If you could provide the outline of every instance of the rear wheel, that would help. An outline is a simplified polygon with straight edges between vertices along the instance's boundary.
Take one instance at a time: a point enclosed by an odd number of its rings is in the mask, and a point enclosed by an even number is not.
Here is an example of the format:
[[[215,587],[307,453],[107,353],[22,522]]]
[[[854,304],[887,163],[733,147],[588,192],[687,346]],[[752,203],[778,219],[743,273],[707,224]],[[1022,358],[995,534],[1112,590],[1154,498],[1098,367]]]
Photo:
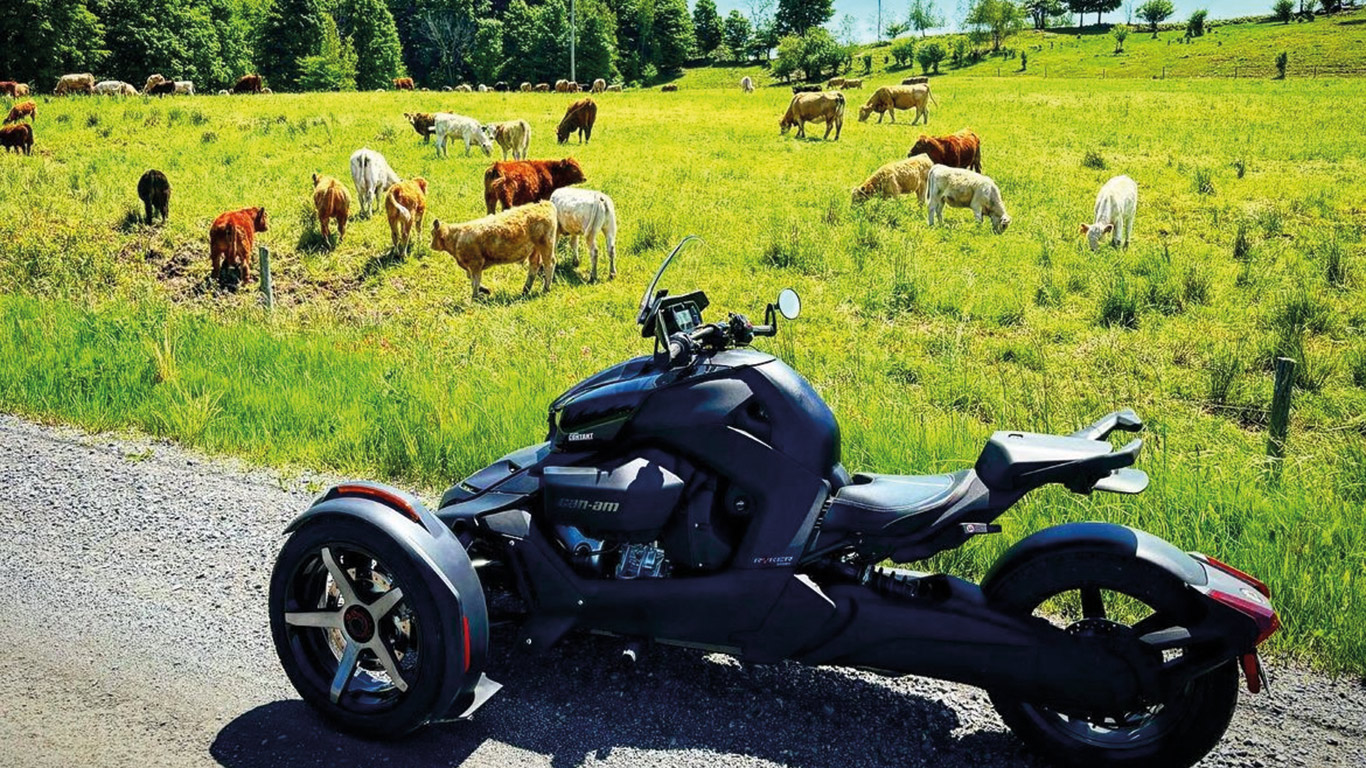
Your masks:
[[[433,716],[445,675],[445,642],[459,642],[444,635],[442,613],[419,570],[425,568],[371,525],[349,519],[326,519],[308,524],[290,537],[277,558],[271,581],[270,608],[273,639],[284,670],[303,699],[346,730],[374,737],[398,737],[424,724]]]
[[[1234,660],[1230,660],[1193,679],[1169,698],[1127,711],[1085,714],[1069,713],[994,692],[990,698],[1006,724],[1033,749],[1056,763],[1072,766],[1104,766],[1186,768],[1204,757],[1224,735],[1237,702],[1239,679]],[[1046,556],[1015,570],[1011,575],[987,588],[987,598],[1016,613],[1044,618],[1074,635],[1142,637],[1157,630],[1188,624],[1200,609],[1188,588],[1159,567],[1129,558],[1095,553],[1067,552]],[[1152,650],[1166,664],[1178,663],[1182,649]]]

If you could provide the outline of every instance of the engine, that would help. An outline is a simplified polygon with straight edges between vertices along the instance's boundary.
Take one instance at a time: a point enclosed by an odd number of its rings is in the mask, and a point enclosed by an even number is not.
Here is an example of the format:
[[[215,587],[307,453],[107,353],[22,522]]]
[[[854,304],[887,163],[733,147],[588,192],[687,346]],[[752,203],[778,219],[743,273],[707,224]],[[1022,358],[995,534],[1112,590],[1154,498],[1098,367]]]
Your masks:
[[[709,572],[727,565],[746,527],[749,504],[737,494],[725,492],[724,481],[678,457],[659,451],[649,451],[599,467],[545,467],[542,474],[542,497],[545,513],[576,569],[586,574],[623,579],[666,577],[676,572]]]

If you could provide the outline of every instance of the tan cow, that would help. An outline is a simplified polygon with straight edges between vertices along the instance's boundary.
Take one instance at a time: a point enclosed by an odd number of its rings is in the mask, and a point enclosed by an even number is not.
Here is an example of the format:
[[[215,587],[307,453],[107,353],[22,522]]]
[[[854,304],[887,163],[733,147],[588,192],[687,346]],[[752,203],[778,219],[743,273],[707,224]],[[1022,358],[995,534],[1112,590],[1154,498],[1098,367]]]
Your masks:
[[[848,78],[844,80],[844,89],[862,89],[863,85],[863,78]]]
[[[404,113],[404,117],[409,121],[415,132],[422,136],[424,144],[429,143],[432,132],[435,125],[436,118],[433,113]]]
[[[555,82],[554,87],[555,92],[562,93],[570,92],[569,81],[565,79],[560,79]]]
[[[884,113],[891,113],[891,122],[895,124],[895,110],[900,109],[905,110],[914,109],[918,112],[911,125],[918,123],[922,118],[928,124],[928,105],[932,100],[937,106],[937,100],[933,99],[928,83],[911,86],[883,86],[878,88],[866,103],[859,110],[859,121],[864,123],[873,111],[879,114],[878,122],[881,123]]]
[[[322,236],[329,246],[332,246],[329,224],[332,219],[336,221],[338,232],[337,244],[344,239],[349,213],[351,198],[347,189],[335,178],[314,173],[312,177],[314,185],[313,199]]]
[[[524,92],[532,92],[533,87],[531,83],[527,82],[520,83],[519,91]]]
[[[534,92],[548,92],[551,90],[551,86],[546,83],[539,83],[534,86]]]
[[[828,140],[832,127],[835,132],[835,140],[839,140],[845,111],[845,99],[841,92],[802,93],[794,94],[780,123],[781,134],[785,136],[792,127],[797,127],[796,138],[806,138],[804,127],[806,122],[824,122],[826,126],[824,138]]]
[[[93,94],[96,80],[92,74],[85,73],[83,74],[70,74],[61,76],[54,89],[54,94],[59,96],[71,93],[78,93]]]
[[[836,89],[845,87],[846,79],[842,77],[831,77],[827,83],[827,89]]]
[[[929,172],[934,163],[927,155],[921,154],[912,157],[888,163],[880,167],[861,185],[852,189],[852,202],[858,204],[875,196],[883,198],[895,198],[901,195],[914,195],[922,205],[926,202],[927,187]]]
[[[607,84],[605,80],[601,78],[598,78],[593,81],[591,89],[591,93],[601,93],[606,90]]]
[[[507,160],[509,150],[515,160],[525,160],[529,144],[530,130],[529,124],[524,120],[519,119],[505,122],[491,124],[485,127],[486,133],[503,149],[503,159]]]
[[[622,92],[624,87],[620,84],[611,84],[606,89],[607,92]]]
[[[442,224],[439,220],[433,221],[431,250],[448,252],[471,279],[473,298],[477,300],[481,292],[488,293],[481,285],[482,272],[490,266],[527,262],[528,271],[523,294],[529,293],[537,275],[541,275],[544,291],[550,290],[555,268],[555,250],[557,235],[557,217],[555,207],[548,200],[516,207],[461,224]]]

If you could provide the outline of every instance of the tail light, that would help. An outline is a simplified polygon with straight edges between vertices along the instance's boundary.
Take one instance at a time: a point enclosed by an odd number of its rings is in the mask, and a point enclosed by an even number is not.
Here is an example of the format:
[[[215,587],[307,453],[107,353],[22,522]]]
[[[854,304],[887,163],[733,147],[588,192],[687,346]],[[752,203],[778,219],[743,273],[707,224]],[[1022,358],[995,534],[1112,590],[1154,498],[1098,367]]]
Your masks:
[[[1271,594],[1268,586],[1260,580],[1213,557],[1204,554],[1203,559],[1210,565],[1248,584],[1254,588],[1265,597],[1270,598]]]
[[[381,487],[368,484],[344,484],[334,487],[331,497],[359,497],[368,498],[389,506],[412,521],[421,524],[421,518],[410,502],[399,494]]]
[[[1257,602],[1217,590],[1210,590],[1207,596],[1251,618],[1257,625],[1258,633],[1254,646],[1262,643],[1281,627],[1277,614],[1267,602]]]

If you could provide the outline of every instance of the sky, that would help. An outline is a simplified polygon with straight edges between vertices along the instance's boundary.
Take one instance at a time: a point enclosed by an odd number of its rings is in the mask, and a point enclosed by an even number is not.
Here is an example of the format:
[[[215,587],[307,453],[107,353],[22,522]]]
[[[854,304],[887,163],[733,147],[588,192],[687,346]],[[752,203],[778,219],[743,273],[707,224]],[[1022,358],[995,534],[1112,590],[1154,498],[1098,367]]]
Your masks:
[[[1172,20],[1183,19],[1199,8],[1207,9],[1211,18],[1230,18],[1269,13],[1273,0],[1173,0],[1176,12]],[[859,42],[870,42],[874,39],[875,22],[878,6],[877,0],[834,0],[835,15],[829,26],[838,29],[844,16],[848,14],[854,17]],[[948,17],[950,30],[956,31],[967,7],[965,2],[960,5],[960,0],[936,0],[940,12]],[[884,25],[889,18],[905,18],[911,0],[882,0]],[[751,0],[715,0],[723,18],[731,10],[738,10],[748,17]],[[1125,12],[1123,7],[1117,11],[1102,15],[1102,22],[1109,23],[1125,21]],[[1094,23],[1094,15],[1087,15],[1088,23]],[[1134,0],[1134,6],[1140,5],[1144,0]],[[776,8],[776,0],[772,0],[772,5]]]

